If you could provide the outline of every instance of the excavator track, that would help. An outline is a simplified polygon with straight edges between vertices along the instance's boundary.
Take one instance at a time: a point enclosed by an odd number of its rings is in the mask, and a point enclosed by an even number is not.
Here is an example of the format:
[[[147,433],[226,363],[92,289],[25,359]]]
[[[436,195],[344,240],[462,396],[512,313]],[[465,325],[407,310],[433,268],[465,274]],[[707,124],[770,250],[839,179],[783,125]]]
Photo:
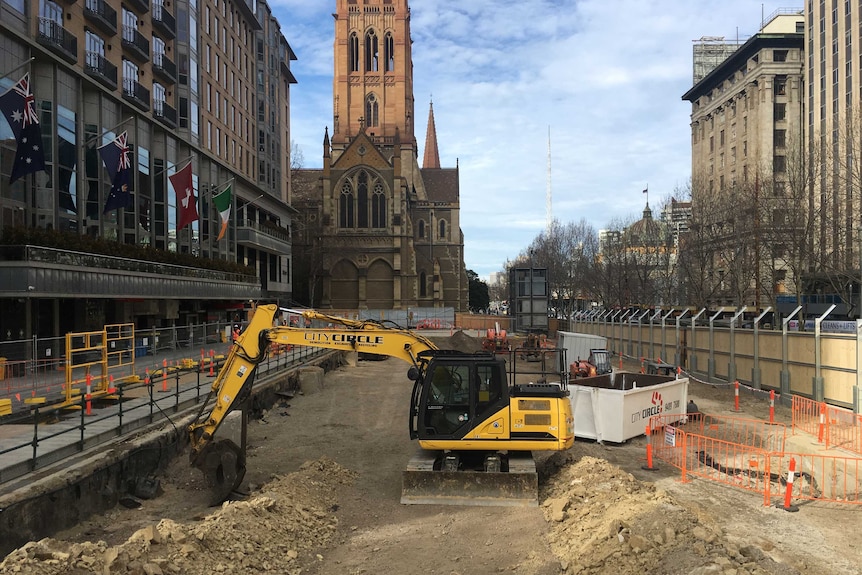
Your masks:
[[[534,460],[530,452],[514,452],[507,455],[508,471],[445,470],[445,463],[441,469],[440,452],[420,450],[411,459],[402,475],[402,491],[400,503],[405,504],[434,504],[468,506],[505,506],[538,507],[538,476]]]

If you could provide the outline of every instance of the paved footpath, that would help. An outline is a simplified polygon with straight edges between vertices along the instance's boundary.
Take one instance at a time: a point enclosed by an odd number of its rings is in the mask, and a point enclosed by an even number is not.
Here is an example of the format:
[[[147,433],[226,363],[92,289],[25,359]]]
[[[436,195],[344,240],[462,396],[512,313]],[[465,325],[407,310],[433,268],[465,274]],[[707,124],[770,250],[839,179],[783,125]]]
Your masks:
[[[143,382],[117,385],[114,394],[86,402],[84,394],[74,404],[61,407],[46,403],[28,403],[26,412],[0,420],[0,493],[12,490],[31,473],[57,463],[75,454],[104,445],[111,440],[125,436],[160,420],[172,421],[176,416],[204,400],[210,391],[221,364],[217,360],[211,369],[167,369],[165,378],[159,369],[155,378],[151,374],[149,386]],[[277,372],[299,366],[310,359],[327,352],[305,347],[295,347],[270,356],[258,366],[257,382]],[[149,357],[150,361],[166,359]]]

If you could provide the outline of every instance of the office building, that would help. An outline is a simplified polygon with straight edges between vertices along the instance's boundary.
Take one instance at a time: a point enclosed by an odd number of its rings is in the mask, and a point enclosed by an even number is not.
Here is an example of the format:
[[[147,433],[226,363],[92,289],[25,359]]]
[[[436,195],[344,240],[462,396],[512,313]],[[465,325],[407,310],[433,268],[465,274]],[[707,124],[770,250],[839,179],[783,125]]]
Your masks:
[[[133,323],[140,329],[230,319],[252,298],[289,299],[292,291],[290,229],[295,211],[290,206],[290,170],[289,87],[295,80],[289,68],[295,57],[267,3],[238,0],[57,0],[0,0],[0,89],[5,91],[27,74],[41,133],[46,168],[9,182],[18,141],[6,121],[0,119],[0,230],[5,246],[0,262],[0,340],[23,340],[101,328],[104,324]],[[103,152],[116,145],[121,158],[119,172],[107,167]],[[174,176],[190,173],[191,183],[174,190]],[[125,187],[114,185],[127,159]],[[195,211],[198,217],[177,225]]]

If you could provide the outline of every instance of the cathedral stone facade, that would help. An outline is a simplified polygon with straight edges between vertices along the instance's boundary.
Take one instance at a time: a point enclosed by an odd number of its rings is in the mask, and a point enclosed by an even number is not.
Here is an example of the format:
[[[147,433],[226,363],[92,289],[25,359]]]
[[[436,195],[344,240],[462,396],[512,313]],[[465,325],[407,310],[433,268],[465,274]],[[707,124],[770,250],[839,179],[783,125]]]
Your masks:
[[[327,127],[324,137],[322,170],[297,170],[293,180],[293,205],[302,214],[294,229],[295,280],[294,292],[300,301],[316,307],[336,309],[406,309],[412,307],[450,307],[458,311],[467,311],[468,284],[464,262],[464,239],[460,227],[459,168],[440,168],[433,105],[429,109],[423,164],[420,169],[414,127],[413,72],[410,27],[410,12],[407,0],[337,0],[335,23],[332,134]]]

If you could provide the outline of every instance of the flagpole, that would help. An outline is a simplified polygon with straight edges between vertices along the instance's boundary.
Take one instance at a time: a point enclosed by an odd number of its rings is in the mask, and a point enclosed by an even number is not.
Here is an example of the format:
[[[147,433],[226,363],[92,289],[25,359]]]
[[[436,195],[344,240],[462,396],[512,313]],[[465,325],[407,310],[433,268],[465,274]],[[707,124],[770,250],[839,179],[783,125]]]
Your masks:
[[[81,145],[82,148],[85,147],[95,140],[100,139],[110,132],[114,132],[116,130],[121,126],[129,121],[134,119],[134,117],[129,117],[118,124],[111,129],[103,131],[102,133],[91,137],[83,142]]]
[[[182,164],[184,169],[186,162],[190,162],[194,160],[194,155],[190,155],[190,156],[178,162],[174,163],[174,165],[166,167],[154,173],[153,177],[160,175],[165,172],[176,168]]]
[[[1,76],[0,77],[0,81],[6,78],[20,69],[28,65],[35,60],[35,57],[32,57],[27,60]]]
[[[224,190],[217,192],[215,191],[220,189],[219,188],[226,187],[230,185],[236,180],[234,176],[227,181],[223,184],[216,185],[212,186],[209,193],[214,196]]]

